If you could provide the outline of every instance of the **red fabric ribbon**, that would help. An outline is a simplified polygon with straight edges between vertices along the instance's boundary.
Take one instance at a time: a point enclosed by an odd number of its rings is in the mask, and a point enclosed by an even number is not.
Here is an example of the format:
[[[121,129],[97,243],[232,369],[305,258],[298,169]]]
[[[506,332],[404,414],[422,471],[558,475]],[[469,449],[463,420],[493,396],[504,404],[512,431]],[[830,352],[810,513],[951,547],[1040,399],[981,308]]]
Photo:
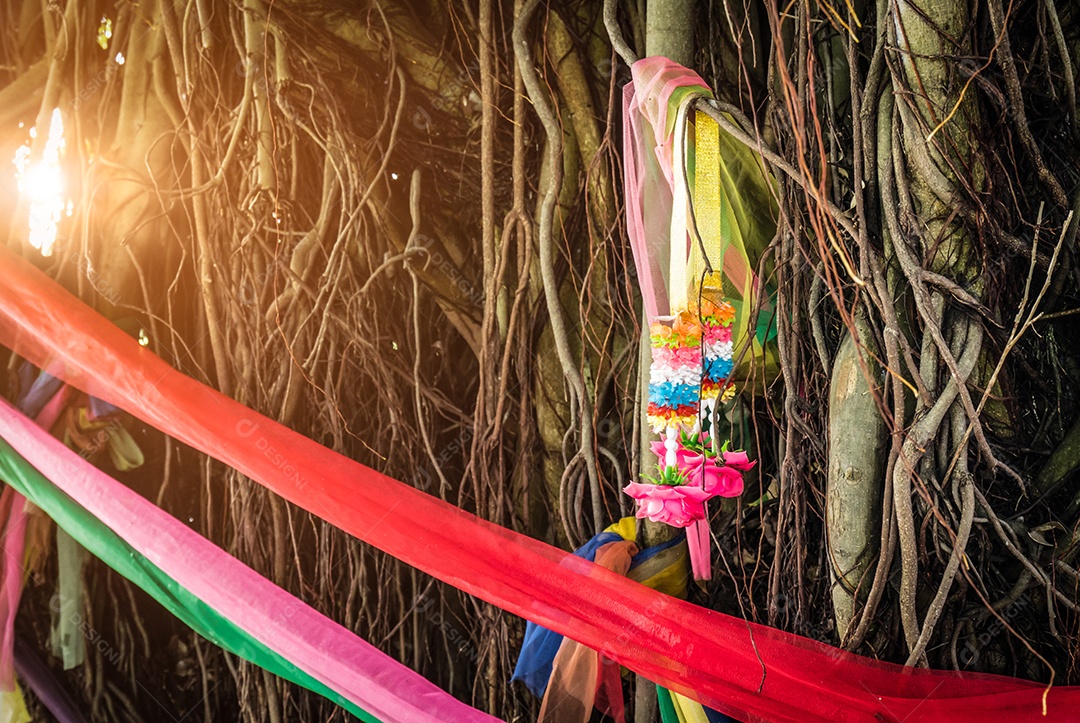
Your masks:
[[[944,721],[981,723],[985,720],[1042,721],[1044,685],[1003,677],[911,669],[861,658],[830,646],[716,612],[664,595],[563,551],[485,521],[323,447],[176,371],[7,248],[0,251],[0,341],[37,365],[82,390],[126,410],[181,441],[212,456],[336,526],[435,577],[502,608],[583,643],[657,683],[737,718],[774,721]],[[1080,707],[1080,687],[1057,687],[1046,696],[1048,714],[1067,721]]]

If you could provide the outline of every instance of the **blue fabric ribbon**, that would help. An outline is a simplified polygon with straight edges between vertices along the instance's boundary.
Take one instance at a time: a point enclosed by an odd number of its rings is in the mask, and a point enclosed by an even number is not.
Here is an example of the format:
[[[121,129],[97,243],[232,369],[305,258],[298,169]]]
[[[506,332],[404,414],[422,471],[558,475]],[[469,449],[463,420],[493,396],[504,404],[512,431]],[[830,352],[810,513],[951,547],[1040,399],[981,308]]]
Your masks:
[[[19,372],[20,382],[20,394],[16,401],[16,406],[25,414],[32,419],[37,417],[45,405],[56,393],[62,385],[62,381],[43,371],[39,373],[32,365],[25,362]]]
[[[28,416],[35,419],[44,406],[56,393],[62,384],[61,380],[44,371],[40,371],[28,362],[24,362],[19,369],[20,394],[16,401],[16,406]],[[89,400],[90,419],[98,419],[119,413],[121,409],[90,395]]]
[[[528,621],[519,659],[516,665],[512,680],[521,680],[537,698],[543,698],[552,670],[554,660],[564,636]],[[614,532],[601,532],[572,553],[577,556],[594,563],[596,552],[605,544],[622,541],[623,537]],[[662,552],[683,542],[686,534],[680,531],[673,539],[638,552],[631,560],[631,570]]]

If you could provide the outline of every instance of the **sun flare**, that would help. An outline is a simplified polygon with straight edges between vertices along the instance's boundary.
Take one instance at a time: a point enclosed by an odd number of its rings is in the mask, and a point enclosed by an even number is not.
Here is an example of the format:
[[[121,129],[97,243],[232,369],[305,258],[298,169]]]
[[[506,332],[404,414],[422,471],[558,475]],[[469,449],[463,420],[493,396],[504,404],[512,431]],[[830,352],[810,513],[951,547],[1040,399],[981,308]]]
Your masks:
[[[57,236],[57,226],[65,210],[64,195],[64,178],[59,159],[65,147],[63,121],[60,109],[54,109],[52,114],[44,148],[40,159],[32,160],[32,140],[38,135],[35,128],[30,129],[31,140],[18,149],[13,160],[19,192],[27,203],[29,212],[29,241],[33,247],[40,250],[43,256],[51,256]]]

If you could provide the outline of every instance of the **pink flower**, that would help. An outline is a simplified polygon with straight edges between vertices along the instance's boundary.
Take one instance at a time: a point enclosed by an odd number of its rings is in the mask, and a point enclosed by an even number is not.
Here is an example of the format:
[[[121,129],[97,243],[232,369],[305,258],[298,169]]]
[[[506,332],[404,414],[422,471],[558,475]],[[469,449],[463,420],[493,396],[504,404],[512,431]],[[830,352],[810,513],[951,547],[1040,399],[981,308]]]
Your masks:
[[[729,466],[717,467],[711,478],[705,480],[703,487],[713,495],[724,497],[738,497],[744,492],[744,484],[742,474],[734,468]]]
[[[652,362],[658,366],[671,367],[677,366],[676,359],[675,350],[669,347],[663,346],[654,346],[652,349]]]
[[[624,492],[636,500],[638,506],[637,517],[663,523],[675,527],[687,527],[695,521],[705,519],[704,502],[713,496],[700,487],[685,485],[678,486],[658,485],[631,482],[624,488]]]
[[[742,472],[749,471],[756,465],[756,461],[750,461],[745,451],[724,452],[722,465],[718,459],[704,456],[686,448],[680,442],[676,449],[676,465],[686,477],[689,485],[700,487],[714,496],[733,497],[741,495],[744,488]],[[666,449],[664,441],[652,441],[651,451],[657,456],[662,466],[666,461]],[[708,444],[707,433],[704,437],[704,444]]]
[[[743,493],[744,485],[742,474],[755,466],[744,451],[723,452],[719,457],[711,457],[687,448],[680,443],[676,446],[676,466],[687,483],[679,485],[662,485],[631,482],[623,491],[637,501],[637,517],[679,527],[687,527],[696,521],[706,519],[705,503],[714,496],[737,497]],[[665,441],[651,442],[651,450],[659,459],[661,467],[665,466],[666,454]],[[702,434],[702,444],[708,444],[707,435]]]
[[[715,459],[706,457],[702,455],[688,455],[684,458],[685,462],[679,466],[686,476],[689,485],[700,487],[711,496],[733,497],[741,495],[744,489],[742,475],[738,469],[732,466],[718,465]]]
[[[706,345],[722,343],[731,341],[731,331],[730,327],[712,326],[706,328],[705,339]]]
[[[749,471],[756,465],[756,461],[750,461],[745,451],[732,451],[723,453],[724,461],[726,465],[742,471]]]
[[[691,367],[698,366],[702,363],[702,359],[700,347],[693,348],[684,346],[674,350],[676,360],[680,366],[687,366]]]
[[[674,347],[659,346],[652,348],[652,362],[657,368],[678,369],[683,367],[696,368],[702,364],[702,356],[700,347],[688,347],[684,346]]]

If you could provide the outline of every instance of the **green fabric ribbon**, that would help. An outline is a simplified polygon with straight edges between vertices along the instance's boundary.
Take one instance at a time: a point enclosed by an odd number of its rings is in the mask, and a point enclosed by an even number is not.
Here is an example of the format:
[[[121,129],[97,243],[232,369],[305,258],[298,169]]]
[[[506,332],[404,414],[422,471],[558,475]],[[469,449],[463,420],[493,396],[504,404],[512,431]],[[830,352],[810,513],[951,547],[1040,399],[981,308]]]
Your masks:
[[[657,686],[658,705],[661,716],[662,723],[679,723],[679,719],[672,700],[670,692],[665,688],[661,686]]]
[[[61,659],[65,671],[70,670],[82,664],[85,659],[85,638],[79,630],[80,613],[83,601],[82,569],[85,556],[83,548],[59,525],[56,529],[56,542],[59,572],[58,579],[58,595],[51,606],[55,614],[51,636],[51,644],[53,655]]]

